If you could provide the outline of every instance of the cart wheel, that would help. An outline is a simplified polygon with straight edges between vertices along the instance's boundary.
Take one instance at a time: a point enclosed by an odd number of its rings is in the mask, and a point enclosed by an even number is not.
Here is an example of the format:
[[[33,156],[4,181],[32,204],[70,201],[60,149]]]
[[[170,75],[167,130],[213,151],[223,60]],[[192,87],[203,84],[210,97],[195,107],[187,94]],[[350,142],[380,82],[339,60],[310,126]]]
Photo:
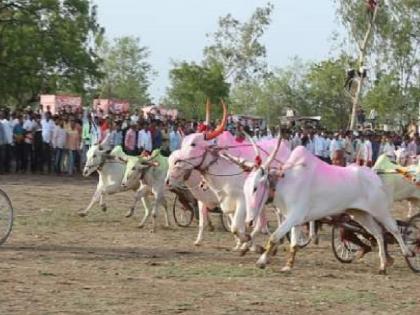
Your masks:
[[[303,224],[303,225],[296,227],[297,233],[297,244],[299,247],[301,249],[305,247],[311,242],[309,230],[309,225],[307,224]],[[287,235],[287,237],[290,243],[290,231]]]
[[[350,263],[356,258],[356,254],[359,248],[356,244],[343,239],[342,235],[344,227],[340,227],[332,226],[332,248],[334,255],[339,262],[344,263]]]
[[[0,191],[0,245],[4,243],[6,241],[10,234],[12,229],[14,216],[13,213],[13,208],[11,202],[6,193],[1,190]]]
[[[232,222],[230,216],[221,212],[220,216],[221,222],[223,228],[226,232],[230,232],[231,230],[231,226]]]
[[[191,224],[194,217],[194,213],[193,210],[185,208],[182,204],[178,202],[178,196],[175,196],[175,197],[173,205],[173,214],[175,222],[178,226],[182,227],[186,227],[190,225]]]
[[[403,236],[404,241],[407,246],[415,255],[412,257],[405,257],[406,262],[411,270],[416,273],[420,273],[420,213],[409,219],[408,224],[404,231]]]

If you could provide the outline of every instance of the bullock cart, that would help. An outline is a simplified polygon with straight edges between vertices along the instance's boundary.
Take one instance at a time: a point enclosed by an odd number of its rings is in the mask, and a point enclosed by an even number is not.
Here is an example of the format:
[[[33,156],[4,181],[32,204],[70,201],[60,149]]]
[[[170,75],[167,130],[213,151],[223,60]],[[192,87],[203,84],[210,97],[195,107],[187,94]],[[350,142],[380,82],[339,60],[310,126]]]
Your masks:
[[[343,215],[329,219],[322,220],[322,223],[332,224],[332,235],[331,239],[332,243],[332,249],[335,256],[341,263],[351,263],[358,257],[358,253],[361,248],[360,244],[364,243],[368,246],[375,245],[374,238],[361,226],[347,215]],[[420,213],[406,220],[397,220],[397,223],[404,240],[407,246],[414,254],[412,257],[405,257],[407,264],[412,271],[416,273],[420,273]],[[390,233],[384,232],[385,244],[393,244],[396,242]],[[352,241],[356,237],[357,237],[356,242]]]
[[[0,245],[4,243],[6,241],[10,234],[12,229],[14,216],[13,212],[13,208],[10,200],[8,196],[5,192],[0,189]]]

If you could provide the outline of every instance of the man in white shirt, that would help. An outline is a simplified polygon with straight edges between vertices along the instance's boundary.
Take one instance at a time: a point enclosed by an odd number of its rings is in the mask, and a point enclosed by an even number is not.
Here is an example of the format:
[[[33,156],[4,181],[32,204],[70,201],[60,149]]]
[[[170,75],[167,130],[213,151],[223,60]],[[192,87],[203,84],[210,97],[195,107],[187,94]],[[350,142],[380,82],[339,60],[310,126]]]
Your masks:
[[[320,159],[324,161],[324,157],[323,155],[325,144],[325,140],[323,136],[317,132],[316,132],[313,138],[314,154]]]
[[[331,142],[330,135],[326,133],[324,135],[324,144],[323,155],[324,161],[330,164],[331,164],[330,153],[330,148]]]
[[[41,120],[42,133],[43,147],[42,151],[43,153],[42,162],[43,160],[43,167],[44,169],[46,164],[47,166],[48,173],[51,173],[52,163],[52,140],[55,127],[55,123],[54,122],[51,118],[50,113],[46,112],[48,113],[43,114],[43,118]]]
[[[142,151],[146,151],[147,153],[151,153],[152,151],[152,138],[151,133],[148,129],[146,125],[142,124],[141,127],[140,131],[138,132],[137,147],[139,148],[140,154]]]
[[[356,161],[358,165],[363,166],[371,166],[372,164],[372,148],[371,143],[363,133],[360,137],[360,140],[356,154]]]
[[[388,136],[384,136],[381,143],[380,150],[379,154],[384,154],[390,159],[393,161],[395,161],[395,147],[391,140]]]
[[[55,146],[55,158],[54,163],[55,171],[57,174],[61,174],[63,169],[64,150],[65,148],[67,138],[67,134],[65,129],[64,128],[64,124],[62,120],[60,120],[54,129],[53,142],[54,148]]]
[[[4,166],[4,170],[5,174],[10,172],[10,167],[12,154],[13,136],[13,128],[11,123],[7,118],[8,114],[5,112],[0,112],[0,124],[2,125],[4,133],[5,138],[4,151],[4,163],[3,161]]]
[[[169,149],[171,153],[176,150],[180,148],[182,138],[178,130],[177,126],[173,126],[171,131],[169,134]]]

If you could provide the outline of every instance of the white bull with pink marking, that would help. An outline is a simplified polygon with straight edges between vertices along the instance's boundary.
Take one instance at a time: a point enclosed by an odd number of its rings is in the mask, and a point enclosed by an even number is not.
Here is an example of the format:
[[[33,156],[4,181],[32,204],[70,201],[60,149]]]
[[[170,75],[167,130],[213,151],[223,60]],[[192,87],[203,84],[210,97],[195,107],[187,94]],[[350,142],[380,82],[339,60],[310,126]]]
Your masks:
[[[329,165],[319,160],[303,147],[299,146],[295,149],[282,167],[278,168],[270,167],[280,145],[280,140],[277,146],[265,164],[255,166],[245,182],[244,191],[246,198],[246,221],[249,225],[257,218],[270,194],[270,180],[275,180],[274,204],[287,211],[286,219],[271,236],[264,252],[258,260],[257,265],[262,268],[266,266],[269,255],[273,253],[280,239],[294,226],[346,212],[374,236],[378,244],[380,261],[380,273],[385,273],[387,264],[382,227],[389,231],[398,242],[405,256],[412,255],[404,243],[396,222],[391,215],[392,204],[387,197],[381,180],[374,172],[367,168],[362,168],[355,166],[342,167]]]
[[[252,145],[248,142],[238,143],[229,132],[224,132],[227,120],[227,107],[222,100],[223,110],[223,118],[221,123],[213,132],[198,133],[194,133],[185,137],[178,155],[178,159],[169,168],[167,179],[167,185],[181,181],[186,181],[193,171],[198,171],[216,196],[219,204],[223,212],[232,216],[231,232],[237,237],[237,249],[243,244],[243,250],[252,244],[252,236],[245,235],[245,211],[246,207],[243,187],[245,179],[248,174],[235,164],[221,156],[221,153],[227,153],[233,156],[243,159],[250,159],[254,155]],[[263,153],[263,158],[267,157],[271,151],[275,148],[276,140],[272,141],[267,141],[259,144]],[[290,152],[287,146],[283,146],[275,159],[282,159],[286,160]],[[211,140],[217,138],[217,147]]]

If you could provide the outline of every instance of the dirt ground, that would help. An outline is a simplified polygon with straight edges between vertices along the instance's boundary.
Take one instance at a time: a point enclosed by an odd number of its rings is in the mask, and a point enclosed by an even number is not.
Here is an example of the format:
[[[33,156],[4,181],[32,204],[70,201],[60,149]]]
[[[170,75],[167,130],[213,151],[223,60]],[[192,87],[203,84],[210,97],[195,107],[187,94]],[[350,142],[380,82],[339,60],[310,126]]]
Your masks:
[[[420,276],[412,273],[394,247],[395,264],[385,276],[376,275],[379,262],[376,253],[370,254],[362,261],[344,265],[335,260],[330,247],[330,228],[323,229],[319,246],[312,245],[298,253],[296,268],[290,273],[279,272],[285,260],[285,253],[281,250],[266,270],[255,268],[256,253],[241,257],[230,249],[233,245],[232,236],[218,228],[213,232],[206,231],[203,246],[193,247],[196,231],[196,224],[189,228],[172,227],[168,229],[161,227],[154,233],[150,233],[150,225],[141,230],[136,227],[142,208],[131,219],[123,217],[133,197],[129,192],[108,197],[108,211],[104,213],[96,206],[85,219],[78,216],[77,211],[87,205],[95,188],[95,179],[59,177],[10,175],[0,177],[0,187],[9,194],[15,209],[15,223],[11,237],[0,249],[0,314],[219,314],[420,314]],[[218,223],[218,218],[214,215],[213,222]]]

